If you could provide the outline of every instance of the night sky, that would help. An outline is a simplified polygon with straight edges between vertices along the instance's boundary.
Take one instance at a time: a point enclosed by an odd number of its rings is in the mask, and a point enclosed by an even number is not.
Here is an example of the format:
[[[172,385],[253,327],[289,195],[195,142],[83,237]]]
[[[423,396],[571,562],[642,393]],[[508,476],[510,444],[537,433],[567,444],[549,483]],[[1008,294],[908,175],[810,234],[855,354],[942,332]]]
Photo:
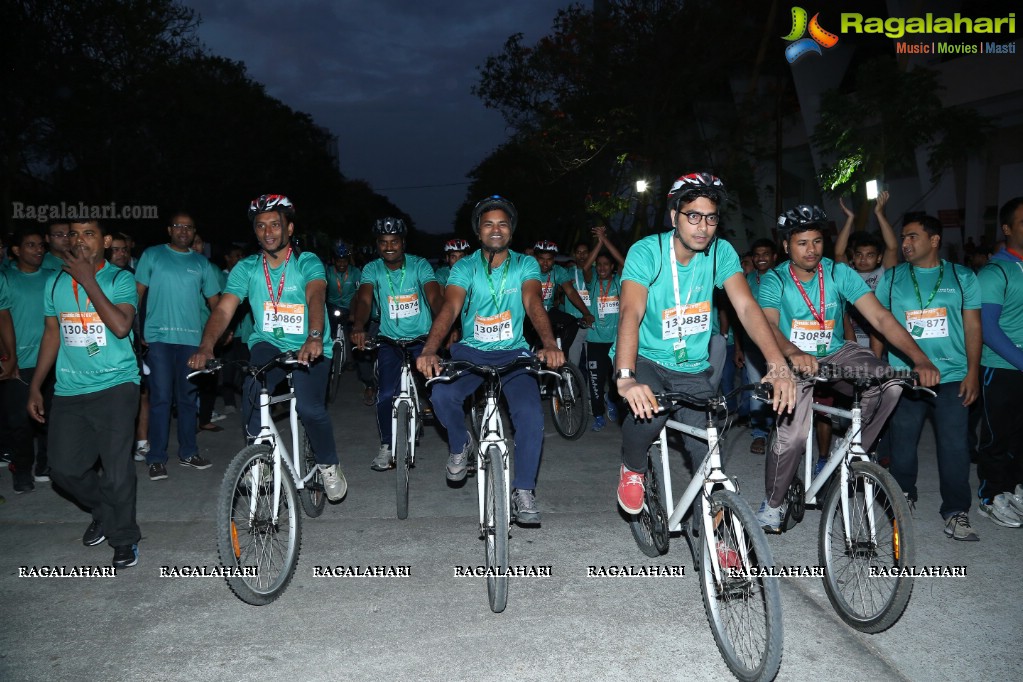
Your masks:
[[[202,18],[198,35],[212,53],[246,63],[250,78],[264,84],[268,94],[309,115],[339,138],[340,169],[349,179],[363,179],[413,217],[419,228],[432,232],[448,232],[467,189],[467,173],[508,137],[503,118],[469,93],[478,80],[478,69],[488,56],[499,53],[510,34],[523,32],[529,45],[550,32],[558,8],[569,4],[564,0],[529,0],[525,2],[450,0],[431,2],[403,0],[324,1],[320,0],[185,0]]]

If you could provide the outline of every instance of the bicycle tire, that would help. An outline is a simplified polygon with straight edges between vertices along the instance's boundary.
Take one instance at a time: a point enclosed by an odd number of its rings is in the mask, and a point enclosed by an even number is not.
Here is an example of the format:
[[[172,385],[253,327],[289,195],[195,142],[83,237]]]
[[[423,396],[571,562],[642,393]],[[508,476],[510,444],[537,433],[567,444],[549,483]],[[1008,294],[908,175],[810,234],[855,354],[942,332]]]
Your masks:
[[[486,548],[487,588],[490,607],[494,613],[500,613],[507,607],[508,581],[507,573],[509,562],[508,542],[509,536],[509,501],[504,492],[504,480],[506,474],[499,449],[495,446],[490,446],[480,474],[485,476],[484,489],[484,525],[483,529]]]
[[[639,548],[648,557],[655,558],[666,554],[669,548],[670,540],[667,515],[663,499],[663,484],[665,477],[663,472],[659,446],[655,443],[648,451],[648,465],[645,486],[645,504],[640,513],[632,516],[630,520],[630,529]]]
[[[903,569],[914,565],[915,545],[912,517],[904,495],[892,475],[874,462],[853,462],[850,466],[848,487],[849,493],[850,527],[856,537],[862,533],[865,539],[854,542],[850,548],[846,546],[841,518],[841,484],[837,478],[832,484],[824,505],[819,530],[819,562],[825,569],[824,587],[831,604],[846,623],[860,631],[873,634],[886,630],[899,620],[907,605],[913,589],[913,577],[878,575],[876,569]],[[867,509],[872,509],[875,520],[874,541],[870,540],[869,527],[865,527]],[[868,505],[868,486],[873,486],[873,491]]]
[[[301,515],[298,511],[298,495],[289,469],[282,464],[280,469],[282,478],[277,524],[270,523],[270,509],[273,493],[273,452],[268,444],[255,444],[242,449],[231,461],[224,476],[217,503],[217,541],[221,565],[230,570],[254,566],[256,576],[230,576],[226,578],[229,587],[239,599],[249,604],[260,606],[273,602],[285,591],[295,573],[301,549]],[[253,496],[257,502],[254,518],[250,519],[249,510]],[[258,468],[261,483],[253,486],[254,472]]]
[[[332,403],[337,397],[340,385],[341,375],[343,371],[344,363],[344,349],[343,342],[335,342],[333,348],[333,356],[331,359],[330,372],[327,384],[327,393],[326,400],[328,404]]]
[[[300,468],[299,475],[305,483],[299,495],[302,507],[307,516],[314,518],[321,516],[325,506],[326,498],[322,475],[319,471],[313,450],[304,426],[299,421],[299,442],[301,450],[299,458],[299,464]],[[310,470],[314,471],[313,477],[306,482],[306,477]]]
[[[586,381],[578,367],[567,362],[557,370],[560,375],[561,392],[556,387],[552,387],[550,405],[552,418],[556,429],[561,436],[568,440],[575,440],[581,437],[585,430],[587,422],[589,398]]]
[[[783,645],[783,624],[778,577],[754,575],[756,571],[775,566],[768,541],[748,504],[737,493],[727,490],[718,490],[710,495],[708,512],[717,520],[713,534],[701,533],[701,585],[706,615],[718,648],[727,666],[738,679],[746,681],[774,679],[780,667]],[[720,585],[714,580],[710,551],[718,552],[719,560],[730,559],[746,575],[733,578],[725,573]]]
[[[397,406],[395,441],[396,497],[397,515],[398,519],[406,519],[408,515],[409,491],[409,477],[411,440],[416,436],[411,431],[411,413],[408,404],[402,403]]]

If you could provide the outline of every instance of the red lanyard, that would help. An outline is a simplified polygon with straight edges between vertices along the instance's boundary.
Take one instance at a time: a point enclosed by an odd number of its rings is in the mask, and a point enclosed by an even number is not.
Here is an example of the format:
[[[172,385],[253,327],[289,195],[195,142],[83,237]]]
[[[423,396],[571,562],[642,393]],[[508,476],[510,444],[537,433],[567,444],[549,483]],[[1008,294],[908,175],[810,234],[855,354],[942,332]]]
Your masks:
[[[349,271],[345,270],[345,275],[343,280],[338,279],[337,275],[337,271],[335,269],[335,279],[339,293],[339,296],[343,295],[342,292],[342,287],[343,283],[346,283],[349,275]]]
[[[269,299],[274,309],[275,315],[278,311],[278,306],[283,290],[286,272],[286,267],[293,250],[289,247],[288,253],[284,261],[284,267],[278,284],[276,301],[273,294],[274,294],[267,261],[265,254],[263,254],[263,266],[268,294]]]
[[[1014,256],[1018,259],[1022,261],[1023,261],[1023,255],[1020,254],[1013,249],[1007,246],[1006,245],[1005,249],[1008,253]]]
[[[790,274],[810,311],[813,317],[819,324],[822,330],[826,329],[825,318],[825,291],[823,271],[823,266],[819,263],[817,269],[820,294],[820,312],[818,313],[815,309],[803,287],[801,282],[795,274],[791,264],[790,265]]]
[[[598,278],[599,298],[604,299],[608,293],[610,293],[613,282],[613,278],[609,278],[607,281],[607,289],[605,290],[602,283],[603,281]]]
[[[79,283],[73,277],[72,279],[73,293],[83,327],[86,325],[83,312],[80,305],[78,291]],[[97,273],[105,267],[106,262],[104,259],[95,271]],[[86,303],[86,312],[89,305],[89,300],[87,296]]]

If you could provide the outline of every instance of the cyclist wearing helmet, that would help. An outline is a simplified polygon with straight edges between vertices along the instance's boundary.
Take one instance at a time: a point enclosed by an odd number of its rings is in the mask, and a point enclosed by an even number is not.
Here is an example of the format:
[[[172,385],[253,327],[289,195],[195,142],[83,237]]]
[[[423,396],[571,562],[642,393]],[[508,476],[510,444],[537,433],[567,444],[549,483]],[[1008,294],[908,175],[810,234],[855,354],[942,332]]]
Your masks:
[[[510,250],[509,245],[517,223],[517,213],[513,203],[495,194],[478,202],[472,213],[472,226],[482,245],[479,255],[461,259],[452,268],[442,308],[433,325],[417,366],[428,378],[440,373],[438,350],[460,312],[464,340],[451,346],[451,358],[480,364],[502,365],[528,353],[529,347],[523,335],[523,324],[528,317],[542,340],[543,348],[537,355],[555,369],[564,363],[564,355],[557,345],[542,303],[541,276],[535,259]],[[536,525],[541,522],[534,495],[543,440],[543,418],[538,385],[534,377],[523,369],[504,375],[502,383],[516,433],[512,512],[519,525]],[[438,383],[433,389],[431,399],[438,419],[448,432],[449,459],[447,465],[447,480],[456,482],[465,480],[472,445],[465,424],[464,400],[483,382],[479,376],[469,374],[448,383]]]
[[[724,184],[708,173],[693,173],[678,178],[667,196],[672,230],[641,239],[629,250],[621,278],[619,328],[613,349],[617,390],[637,418],[623,421],[623,459],[617,493],[620,506],[631,515],[642,510],[647,449],[668,419],[668,414],[658,414],[654,391],[678,391],[705,398],[714,394],[709,381],[712,371],[708,358],[712,324],[714,288],[724,289],[742,324],[774,369],[764,378],[774,384],[774,408],[780,412],[794,405],[794,386],[768,322],[750,292],[734,249],[727,242],[715,239],[721,207],[726,198]],[[706,442],[686,436],[684,443],[695,464],[701,462],[707,451]],[[705,418],[704,412],[681,407],[675,419],[698,426]]]
[[[325,326],[326,279],[322,261],[311,252],[297,253],[292,249],[290,240],[294,230],[294,209],[289,199],[282,194],[261,195],[251,202],[248,213],[261,251],[243,259],[231,270],[224,293],[206,325],[198,351],[189,360],[189,368],[202,369],[213,356],[214,345],[228,327],[241,302],[248,299],[256,322],[248,337],[252,365],[263,365],[283,351],[295,351],[298,359],[304,366],[293,370],[293,383],[297,399],[297,409],[312,446],[328,499],[339,502],[346,494],[347,484],[339,463],[332,426],[324,401],[330,364],[321,360],[333,354],[329,327]],[[247,375],[244,387],[243,418],[250,438],[259,431],[258,384],[253,377]],[[277,367],[266,373],[267,386],[274,386],[285,377],[285,369]]]
[[[343,241],[339,240],[334,243],[332,258],[332,264],[327,270],[327,299],[329,306],[333,306],[342,310],[343,317],[347,319],[352,300],[358,288],[361,275],[361,270],[352,263],[352,255],[351,250]]]
[[[406,340],[426,335],[442,303],[442,294],[431,266],[425,259],[405,253],[406,226],[401,218],[384,218],[376,221],[373,229],[380,258],[367,264],[363,270],[353,320],[352,344],[361,348],[365,345],[367,324],[373,303],[377,304],[381,312],[379,335],[393,340]],[[380,437],[380,447],[370,467],[377,472],[395,467],[391,450],[391,424],[392,402],[399,385],[403,354],[400,348],[381,343],[377,349],[377,367],[378,389],[376,399],[378,429]],[[411,348],[413,357],[418,357],[423,348],[420,344]]]
[[[543,305],[547,312],[552,325],[561,341],[561,350],[568,352],[578,332],[580,324],[574,317],[554,306],[556,293],[559,289],[572,305],[582,313],[582,325],[588,327],[593,323],[594,317],[573,284],[572,275],[563,267],[555,263],[555,258],[558,252],[558,246],[554,241],[542,240],[534,244],[534,255],[540,267]]]
[[[446,286],[447,280],[449,276],[451,268],[455,263],[469,253],[470,247],[467,241],[463,239],[457,238],[447,241],[444,246],[445,258],[445,264],[436,270],[436,276],[439,284],[442,288]]]
[[[825,213],[818,206],[798,205],[779,216],[778,225],[783,247],[790,259],[762,276],[758,297],[784,356],[797,371],[810,375],[816,374],[819,360],[843,368],[880,374],[891,368],[867,349],[844,340],[843,319],[847,303],[852,304],[865,319],[913,363],[923,385],[931,386],[939,382],[939,371],[922,352],[908,332],[879,302],[867,284],[848,266],[823,257]],[[801,379],[797,386],[795,409],[790,417],[777,419],[777,439],[767,457],[765,472],[766,496],[757,513],[758,521],[767,532],[779,532],[784,513],[783,500],[797,468],[812,415],[813,381]],[[864,424],[862,441],[865,448],[870,449],[900,397],[902,388],[873,386],[862,395],[863,414],[874,415]],[[849,386],[842,381],[833,385],[837,391],[850,395]],[[775,360],[767,356],[768,367]]]

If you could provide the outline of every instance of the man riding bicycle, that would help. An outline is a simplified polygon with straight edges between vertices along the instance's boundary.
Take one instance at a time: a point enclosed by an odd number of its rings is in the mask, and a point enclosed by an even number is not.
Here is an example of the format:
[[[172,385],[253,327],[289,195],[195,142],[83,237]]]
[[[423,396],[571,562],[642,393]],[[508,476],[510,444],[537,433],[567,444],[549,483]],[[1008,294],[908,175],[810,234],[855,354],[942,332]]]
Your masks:
[[[459,260],[452,269],[445,292],[444,301],[416,366],[429,378],[440,373],[440,359],[437,352],[460,311],[464,340],[451,346],[451,359],[495,366],[504,365],[527,353],[529,347],[523,335],[523,324],[527,316],[540,336],[543,347],[537,356],[553,368],[561,367],[565,356],[558,347],[543,307],[540,270],[535,259],[510,250],[509,245],[517,223],[517,212],[513,204],[505,198],[495,195],[479,201],[472,213],[472,226],[482,245],[479,255]],[[512,512],[519,524],[536,525],[541,521],[534,494],[543,440],[543,417],[537,380],[522,368],[503,376],[502,385],[516,433]],[[474,455],[465,421],[464,400],[480,386],[483,378],[469,373],[449,383],[439,383],[434,386],[431,398],[437,417],[448,432],[449,456],[447,467],[447,480],[458,483],[466,478],[469,457]]]
[[[771,369],[764,378],[774,384],[774,409],[780,413],[794,405],[794,385],[766,318],[751,294],[733,246],[715,237],[720,218],[719,207],[727,200],[723,181],[707,173],[692,173],[678,178],[667,195],[672,230],[641,239],[628,251],[621,279],[619,329],[613,349],[617,390],[636,416],[623,422],[622,464],[617,494],[620,506],[630,514],[640,513],[644,503],[644,483],[648,449],[669,416],[660,413],[653,391],[684,392],[700,398],[711,397],[709,352],[714,288],[724,289],[746,331],[763,352]],[[696,466],[707,454],[706,442],[687,436],[684,444]],[[696,426],[705,420],[704,412],[682,407],[676,419]]]
[[[247,298],[256,320],[248,339],[251,365],[262,366],[283,351],[294,351],[301,367],[291,368],[298,413],[313,449],[328,500],[339,501],[346,495],[347,483],[339,463],[332,426],[324,401],[330,364],[321,360],[332,356],[330,329],[325,326],[326,279],[323,264],[312,252],[297,253],[290,244],[294,228],[294,207],[286,195],[266,194],[251,201],[248,213],[261,251],[240,261],[229,274],[225,290],[206,324],[198,350],[187,362],[192,370],[202,369],[213,356],[214,345],[226,330],[241,302]],[[243,418],[249,439],[260,432],[260,414],[258,408],[259,382],[249,374],[243,388]],[[276,366],[265,374],[266,386],[273,387],[284,378],[286,370]]]
[[[435,273],[438,283],[442,289],[446,286],[451,269],[454,264],[470,253],[470,244],[465,240],[460,238],[456,238],[447,241],[444,246],[444,265],[438,268]]]
[[[567,354],[581,326],[588,327],[594,323],[594,317],[577,290],[570,272],[554,262],[559,250],[555,242],[547,240],[536,241],[533,248],[534,256],[540,268],[543,304],[556,335],[561,342],[561,349]],[[559,289],[572,305],[581,313],[581,317],[577,318],[555,306],[556,294]],[[532,340],[533,334],[527,327],[527,334]]]

